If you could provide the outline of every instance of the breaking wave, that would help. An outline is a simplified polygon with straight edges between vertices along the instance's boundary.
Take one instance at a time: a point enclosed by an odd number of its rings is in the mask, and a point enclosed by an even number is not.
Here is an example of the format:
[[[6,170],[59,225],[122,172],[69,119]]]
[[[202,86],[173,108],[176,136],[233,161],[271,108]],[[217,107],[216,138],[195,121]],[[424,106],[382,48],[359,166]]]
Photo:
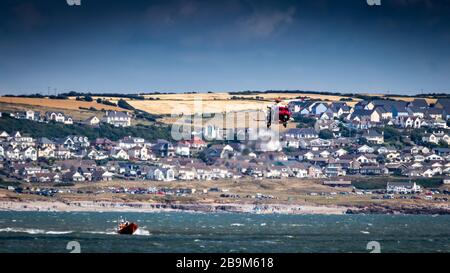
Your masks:
[[[22,228],[11,228],[10,227],[6,228],[0,229],[0,232],[17,233],[21,233],[34,234],[32,235],[39,234],[57,235],[68,234],[73,233],[73,231],[48,231],[40,229]]]

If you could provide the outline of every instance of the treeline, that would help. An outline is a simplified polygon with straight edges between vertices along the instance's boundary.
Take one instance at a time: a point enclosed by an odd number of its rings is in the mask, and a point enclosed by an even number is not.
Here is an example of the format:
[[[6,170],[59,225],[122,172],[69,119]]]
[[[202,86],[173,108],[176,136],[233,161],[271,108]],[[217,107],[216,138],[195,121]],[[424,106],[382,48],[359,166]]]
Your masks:
[[[277,90],[255,91],[248,90],[246,91],[242,91],[230,92],[230,94],[235,95],[253,95],[273,93],[275,94],[279,93],[280,94],[286,93],[287,94],[306,94],[325,95],[334,96],[351,97],[359,99],[368,100],[382,99],[387,100],[393,97],[412,97],[417,98],[421,97],[438,98],[450,98],[450,93],[429,93],[412,95],[392,94],[386,94],[382,96],[375,96],[356,93],[346,93],[336,92],[322,91],[300,90]]]
[[[5,97],[9,97],[24,98],[43,98],[56,99],[60,99],[65,100],[63,99],[68,99],[68,97],[64,95],[61,94],[57,95],[51,95],[47,96],[36,93],[37,94],[23,95],[14,95],[8,94],[3,96]]]
[[[93,93],[89,92],[87,93],[71,91],[71,92],[59,94],[61,95],[69,97],[84,97],[88,96],[93,97],[110,97],[125,98],[137,100],[145,100],[145,97],[141,95],[135,94],[129,94],[109,93]]]
[[[62,99],[67,99],[70,97],[76,97],[80,99],[78,100],[84,100],[89,99],[86,101],[93,101],[92,97],[109,97],[124,98],[136,100],[145,100],[145,97],[141,95],[135,94],[129,94],[107,93],[93,93],[89,92],[87,93],[71,91],[72,92],[63,93],[56,95],[52,95],[48,96],[40,94],[40,93],[24,95],[15,95],[9,94],[4,96],[6,97],[10,97],[29,98],[39,98]]]
[[[120,128],[107,124],[101,124],[99,128],[95,128],[79,124],[70,125],[66,125],[58,123],[40,123],[32,121],[14,119],[8,116],[4,116],[0,118],[0,131],[6,131],[10,133],[17,131],[31,136],[35,138],[41,137],[54,138],[62,138],[71,135],[82,135],[87,137],[92,140],[98,138],[106,138],[115,141],[127,136],[141,137],[150,141],[154,141],[157,139],[162,139],[171,140],[170,127],[166,126],[142,125],[124,128]]]

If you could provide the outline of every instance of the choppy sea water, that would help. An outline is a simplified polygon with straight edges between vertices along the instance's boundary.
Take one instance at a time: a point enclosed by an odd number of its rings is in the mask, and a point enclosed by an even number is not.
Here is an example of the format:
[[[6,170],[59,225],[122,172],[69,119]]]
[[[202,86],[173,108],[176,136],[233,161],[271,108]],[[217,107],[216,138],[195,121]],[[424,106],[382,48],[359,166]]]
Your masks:
[[[450,252],[450,216],[398,215],[341,215],[337,216],[315,215],[260,215],[224,213],[218,214],[184,213],[86,213],[0,212],[0,253],[68,253],[67,244],[72,241],[77,241],[81,247],[81,252],[94,253],[139,252],[149,252],[164,253],[168,252],[187,253],[206,252],[219,253],[237,252],[316,253],[369,252],[366,245],[372,241],[379,242],[382,252]],[[117,235],[115,229],[119,215],[141,226],[136,234],[131,236]]]

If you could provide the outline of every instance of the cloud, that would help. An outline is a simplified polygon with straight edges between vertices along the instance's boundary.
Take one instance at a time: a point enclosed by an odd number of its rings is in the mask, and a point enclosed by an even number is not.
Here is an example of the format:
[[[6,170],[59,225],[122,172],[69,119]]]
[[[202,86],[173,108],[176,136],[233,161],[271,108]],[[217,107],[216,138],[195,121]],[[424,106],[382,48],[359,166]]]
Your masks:
[[[254,37],[261,38],[265,38],[270,36],[274,34],[280,28],[293,22],[293,18],[296,12],[296,7],[290,7],[285,11],[278,10],[272,11],[255,11],[251,14],[240,20],[239,25],[241,29],[244,33]]]

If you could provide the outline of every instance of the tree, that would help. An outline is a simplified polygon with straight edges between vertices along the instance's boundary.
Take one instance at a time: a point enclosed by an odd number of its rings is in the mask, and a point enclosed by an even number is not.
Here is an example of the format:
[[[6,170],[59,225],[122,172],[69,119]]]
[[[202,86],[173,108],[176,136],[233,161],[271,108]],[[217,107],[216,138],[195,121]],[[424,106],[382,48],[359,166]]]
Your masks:
[[[134,107],[132,106],[126,101],[122,99],[119,100],[117,105],[121,108],[129,110],[134,110]]]
[[[303,116],[299,114],[295,115],[294,116],[294,121],[298,123],[297,128],[309,128],[314,127],[316,120],[316,119]]]
[[[411,141],[419,145],[422,145],[423,142],[422,139],[424,135],[425,131],[422,129],[415,129],[411,131],[410,135]]]
[[[84,98],[85,101],[88,102],[92,102],[93,100],[93,99],[90,95],[86,95]]]
[[[319,138],[324,139],[330,139],[334,138],[334,135],[332,131],[328,130],[323,130],[319,132]]]

